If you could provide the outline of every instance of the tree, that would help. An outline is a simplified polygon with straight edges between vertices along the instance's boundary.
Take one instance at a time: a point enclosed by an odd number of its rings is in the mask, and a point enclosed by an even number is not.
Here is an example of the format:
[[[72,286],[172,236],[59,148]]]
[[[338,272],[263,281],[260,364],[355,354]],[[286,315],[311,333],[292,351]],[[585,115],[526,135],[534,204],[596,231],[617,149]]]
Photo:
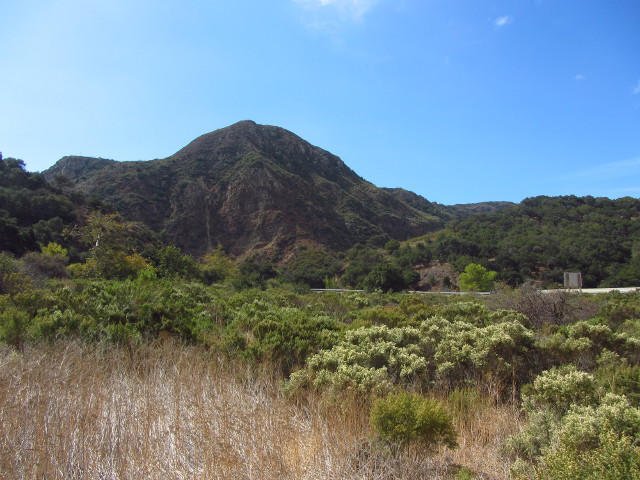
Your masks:
[[[84,243],[90,247],[90,257],[84,265],[70,265],[70,272],[72,276],[87,277],[100,276],[106,278],[124,278],[135,275],[139,270],[152,267],[139,254],[135,253],[133,246],[129,242],[136,232],[143,228],[139,223],[125,221],[116,213],[105,214],[97,210],[88,216],[88,225],[82,228],[77,228],[73,233]]]
[[[167,245],[156,251],[153,256],[157,270],[158,275],[162,277],[175,278],[177,277],[185,279],[200,279],[202,276],[201,268],[191,255],[183,254],[179,248],[173,245]]]
[[[493,287],[497,272],[489,271],[481,265],[470,263],[465,267],[464,272],[460,274],[458,282],[459,286],[462,291],[490,291]]]
[[[205,279],[208,283],[212,283],[221,281],[228,277],[238,275],[238,269],[235,261],[228,257],[224,251],[223,247],[219,244],[216,249],[213,249],[203,257],[202,262]]]
[[[400,291],[406,289],[410,285],[408,281],[415,280],[415,278],[408,279],[400,267],[396,265],[388,263],[377,263],[368,275],[364,278],[363,282],[365,289],[370,291],[379,290],[386,292],[390,290],[395,291]]]

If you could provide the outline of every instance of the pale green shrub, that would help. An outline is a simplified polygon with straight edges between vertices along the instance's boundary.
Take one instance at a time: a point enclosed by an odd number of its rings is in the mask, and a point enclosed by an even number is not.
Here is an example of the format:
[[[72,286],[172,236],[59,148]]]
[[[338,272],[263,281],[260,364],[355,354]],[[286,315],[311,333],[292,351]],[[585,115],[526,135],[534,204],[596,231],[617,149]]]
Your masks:
[[[608,325],[582,321],[564,327],[558,332],[552,336],[544,347],[547,354],[555,363],[572,363],[583,369],[592,369],[596,367],[598,358],[604,350],[612,351],[623,357],[637,362],[640,358],[640,339],[622,333],[614,332]]]
[[[528,417],[528,422],[521,432],[507,439],[503,446],[506,452],[514,455],[520,459],[531,461],[541,456],[544,449],[551,445],[555,439],[559,421],[561,417],[556,413],[547,408],[530,413]]]
[[[364,393],[371,392],[384,392],[389,390],[393,384],[406,384],[415,381],[420,374],[426,372],[427,360],[420,354],[420,331],[412,327],[390,328],[383,326],[374,326],[346,332],[344,339],[330,350],[323,350],[308,358],[306,369],[293,373],[286,388],[289,392],[305,386],[336,392],[346,388]]]
[[[628,480],[640,478],[640,448],[635,445],[630,437],[611,431],[600,433],[598,446],[594,449],[584,450],[577,448],[570,442],[561,441],[556,447],[548,450],[534,470],[533,479],[538,480]]]
[[[609,393],[601,399],[597,398],[594,380],[590,374],[578,371],[572,366],[566,366],[545,372],[537,378],[531,391],[525,395],[523,405],[529,416],[528,422],[523,431],[508,440],[505,445],[508,451],[530,461],[537,460],[542,463],[538,478],[635,478],[622,476],[598,477],[598,473],[607,469],[606,464],[614,459],[617,451],[620,455],[637,455],[640,451],[634,448],[640,443],[640,409],[634,408],[626,397]],[[614,467],[626,472],[634,465],[640,465],[640,461],[625,462]],[[562,472],[562,461],[566,462],[566,477]],[[585,457],[584,452],[593,452],[589,458]]]
[[[523,407],[529,414],[540,409],[547,408],[559,415],[566,413],[572,405],[581,405],[585,406],[593,404],[596,400],[595,381],[593,375],[578,370],[571,365],[564,366],[550,369],[537,376],[532,387],[523,393]]]
[[[640,443],[640,409],[632,407],[626,397],[609,393],[605,396],[600,404],[596,406],[574,406],[562,420],[558,435],[562,442],[576,449],[589,449],[597,448],[602,434],[611,431],[619,435],[624,435],[631,439],[636,445]]]
[[[361,391],[386,391],[392,385],[416,383],[421,387],[438,385],[453,388],[483,381],[494,394],[501,395],[510,388],[515,389],[522,379],[526,377],[527,357],[534,346],[533,333],[522,324],[518,315],[503,311],[492,317],[503,321],[486,325],[484,319],[476,325],[458,320],[454,321],[438,316],[429,317],[420,323],[420,328],[408,327],[390,328],[384,325],[365,327],[347,331],[342,341],[329,350],[322,350],[307,359],[305,371],[293,374],[287,388],[291,391],[304,386],[311,386],[318,389],[335,391],[346,387]],[[458,311],[468,309],[472,312],[487,312],[473,303],[463,303],[458,306]]]
[[[573,366],[566,366],[551,369],[540,374],[529,388],[523,389],[523,408],[528,415],[528,421],[523,430],[505,442],[506,450],[518,456],[528,460],[532,460],[542,455],[543,450],[556,441],[558,431],[564,415],[574,406],[589,406],[596,403],[596,394],[595,381],[592,375],[578,370]]]
[[[424,337],[424,351],[433,351],[433,363],[435,367],[437,380],[442,385],[453,387],[467,383],[476,383],[484,379],[493,383],[497,394],[501,394],[509,386],[514,386],[525,378],[528,353],[534,349],[534,335],[518,319],[482,326],[476,326],[461,321],[449,322],[437,317],[433,317],[424,321],[421,326]]]

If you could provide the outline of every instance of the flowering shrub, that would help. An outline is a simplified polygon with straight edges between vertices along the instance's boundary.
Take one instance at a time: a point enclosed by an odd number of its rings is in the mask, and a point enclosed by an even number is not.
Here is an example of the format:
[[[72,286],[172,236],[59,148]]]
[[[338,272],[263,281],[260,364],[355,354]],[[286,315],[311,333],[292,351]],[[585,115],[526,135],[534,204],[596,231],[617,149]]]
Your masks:
[[[572,405],[591,405],[595,400],[595,381],[593,375],[577,370],[573,365],[566,365],[561,367],[553,368],[537,376],[532,386],[523,392],[523,407],[526,412],[531,413],[546,407],[559,415],[565,414]]]
[[[640,448],[633,443],[632,439],[624,435],[620,435],[608,430],[600,435],[598,448],[587,450],[577,449],[569,443],[560,442],[555,448],[549,450],[538,465],[534,467],[533,474],[535,480],[555,479],[560,480],[624,480],[640,478]]]
[[[490,384],[496,395],[502,395],[508,387],[514,387],[526,373],[526,358],[534,344],[533,334],[513,315],[502,312],[492,316],[485,311],[487,318],[497,318],[504,321],[484,326],[484,319],[477,325],[457,320],[453,321],[437,316],[428,318],[421,323],[419,328],[407,327],[390,328],[384,325],[364,327],[346,332],[343,340],[330,349],[320,351],[307,359],[306,368],[292,375],[288,387],[290,391],[306,386],[334,391],[349,388],[363,392],[387,392],[392,385],[416,383],[423,387],[437,385],[452,388],[478,381]],[[475,309],[475,304],[469,304]]]
[[[468,383],[484,382],[490,385],[496,395],[502,395],[508,386],[515,387],[526,375],[526,358],[534,347],[533,333],[524,326],[517,317],[500,323],[493,323],[486,326],[478,326],[458,320],[453,322],[437,317],[432,317],[421,323],[421,331],[423,335],[423,351],[433,354],[432,363],[435,369],[436,381],[441,385],[451,388]]]
[[[293,373],[287,389],[294,390],[303,386],[312,386],[318,389],[327,389],[335,392],[346,388],[362,392],[380,392],[389,391],[393,383],[408,383],[416,379],[419,374],[425,372],[427,367],[427,360],[420,355],[420,331],[412,327],[390,328],[382,325],[347,331],[342,341],[329,350],[323,350],[307,359],[307,369]]]
[[[602,434],[611,431],[620,435],[624,435],[633,441],[636,445],[640,444],[640,409],[632,407],[626,397],[609,393],[603,399],[598,406],[573,406],[563,419],[558,434],[561,443],[579,450],[584,450],[598,448]]]
[[[585,372],[577,371],[575,366],[566,366],[555,368],[544,372],[537,377],[531,386],[522,390],[523,408],[528,416],[528,423],[521,432],[507,441],[505,446],[507,450],[525,459],[532,460],[542,455],[543,450],[555,441],[560,422],[569,409],[575,405],[590,405],[596,402],[595,382],[593,376]]]
[[[631,406],[625,397],[612,394],[607,394],[598,406],[578,406],[571,408],[560,424],[557,435],[557,441],[543,450],[539,465],[535,470],[535,479],[605,479],[618,480],[640,478],[640,419],[640,410]]]
[[[506,445],[507,449],[524,459],[538,461],[535,478],[573,479],[594,478],[639,478],[631,474],[640,468],[640,451],[637,447],[640,442],[640,409],[634,407],[625,396],[608,393],[598,399],[594,377],[571,366],[563,366],[543,373],[535,380],[531,389],[523,395],[523,407],[529,416],[528,423],[521,433],[511,438]]]
[[[624,333],[615,332],[606,324],[581,321],[564,327],[553,336],[545,346],[545,350],[550,360],[555,363],[572,363],[584,369],[591,369],[596,366],[598,357],[605,348],[626,358],[636,361],[640,360],[640,339],[629,336]]]

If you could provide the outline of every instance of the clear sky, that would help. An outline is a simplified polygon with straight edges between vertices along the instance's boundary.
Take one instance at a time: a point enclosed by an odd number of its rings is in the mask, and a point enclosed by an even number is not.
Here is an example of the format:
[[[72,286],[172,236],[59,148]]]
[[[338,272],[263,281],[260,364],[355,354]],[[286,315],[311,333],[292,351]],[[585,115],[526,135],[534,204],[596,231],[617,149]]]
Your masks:
[[[379,186],[407,188],[435,202],[448,204],[498,200],[518,201],[536,195],[640,196],[640,1],[634,0],[88,0],[9,0],[0,2],[0,152],[26,161],[28,171],[43,171],[65,155],[82,155],[124,160],[147,160],[171,155],[199,135],[248,119],[289,129],[311,143],[336,154],[359,175]]]

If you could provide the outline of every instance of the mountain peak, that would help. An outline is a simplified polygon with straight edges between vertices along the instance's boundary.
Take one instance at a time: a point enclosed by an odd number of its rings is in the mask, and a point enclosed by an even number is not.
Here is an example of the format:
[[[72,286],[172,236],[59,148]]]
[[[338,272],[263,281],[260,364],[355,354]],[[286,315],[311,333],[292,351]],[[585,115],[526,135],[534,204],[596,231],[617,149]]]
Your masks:
[[[200,255],[221,243],[232,255],[262,254],[281,259],[297,243],[312,243],[333,250],[345,249],[374,235],[384,235],[390,238],[403,239],[424,234],[441,227],[448,215],[427,202],[419,202],[409,196],[378,188],[358,176],[339,157],[309,143],[288,130],[246,120],[201,136],[168,158],[143,162],[121,162],[93,159],[71,162],[63,159],[43,174],[50,177],[58,173],[65,173],[84,191],[112,204],[126,217],[142,222],[163,233],[187,252]]]

